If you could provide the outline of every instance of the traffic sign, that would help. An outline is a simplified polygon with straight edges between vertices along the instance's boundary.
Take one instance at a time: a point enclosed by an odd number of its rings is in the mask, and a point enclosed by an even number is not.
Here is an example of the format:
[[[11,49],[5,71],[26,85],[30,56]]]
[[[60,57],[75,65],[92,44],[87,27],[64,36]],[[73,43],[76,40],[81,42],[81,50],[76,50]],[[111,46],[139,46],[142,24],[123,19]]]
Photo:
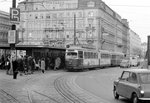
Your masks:
[[[20,20],[20,9],[16,8],[10,8],[10,21],[19,22]]]

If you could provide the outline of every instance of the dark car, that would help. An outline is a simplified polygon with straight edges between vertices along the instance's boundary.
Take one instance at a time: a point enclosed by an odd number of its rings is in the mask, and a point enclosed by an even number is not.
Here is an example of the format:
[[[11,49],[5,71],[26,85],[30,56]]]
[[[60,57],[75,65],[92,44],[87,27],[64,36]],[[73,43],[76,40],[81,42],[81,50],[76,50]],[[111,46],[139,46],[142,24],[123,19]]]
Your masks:
[[[121,96],[129,99],[133,102],[131,103],[139,103],[139,101],[150,101],[150,70],[146,69],[127,69],[129,70],[124,70],[122,73],[121,77],[119,77],[119,79],[115,81],[114,80],[113,89],[114,98],[117,99],[118,99],[120,95]]]

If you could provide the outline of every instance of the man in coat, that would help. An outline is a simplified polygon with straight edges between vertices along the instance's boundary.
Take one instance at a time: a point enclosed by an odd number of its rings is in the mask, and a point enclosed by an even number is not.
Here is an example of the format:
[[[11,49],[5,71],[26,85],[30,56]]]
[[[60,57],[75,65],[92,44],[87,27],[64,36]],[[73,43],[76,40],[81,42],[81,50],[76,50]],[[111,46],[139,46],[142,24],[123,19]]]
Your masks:
[[[18,69],[18,63],[15,57],[14,59],[13,57],[12,62],[13,74],[13,79],[17,79]]]

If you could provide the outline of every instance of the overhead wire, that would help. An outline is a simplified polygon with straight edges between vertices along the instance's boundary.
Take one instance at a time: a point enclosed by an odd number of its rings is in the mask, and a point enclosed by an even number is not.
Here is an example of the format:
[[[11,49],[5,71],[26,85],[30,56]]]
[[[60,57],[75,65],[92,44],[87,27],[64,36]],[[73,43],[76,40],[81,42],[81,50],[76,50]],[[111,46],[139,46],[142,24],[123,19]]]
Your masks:
[[[110,6],[116,6],[129,7],[150,7],[150,5],[111,5],[110,3]]]

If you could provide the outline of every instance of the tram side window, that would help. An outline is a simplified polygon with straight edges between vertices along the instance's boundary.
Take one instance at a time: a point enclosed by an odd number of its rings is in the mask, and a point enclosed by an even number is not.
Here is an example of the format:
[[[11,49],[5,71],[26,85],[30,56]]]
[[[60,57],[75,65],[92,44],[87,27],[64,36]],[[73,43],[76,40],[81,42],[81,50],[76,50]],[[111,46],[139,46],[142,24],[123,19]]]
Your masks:
[[[88,56],[88,58],[91,58],[90,53],[91,52],[87,52]]]
[[[88,53],[86,52],[84,52],[84,58],[87,59],[88,57]]]
[[[79,58],[83,58],[83,51],[78,51],[78,56]]]
[[[94,55],[91,51],[90,56],[91,54],[91,58],[94,58]]]
[[[98,58],[98,57],[97,53],[94,53],[94,58]]]
[[[101,58],[109,58],[110,57],[109,54],[101,54]]]
[[[112,55],[112,58],[115,59],[116,57],[116,55]]]

